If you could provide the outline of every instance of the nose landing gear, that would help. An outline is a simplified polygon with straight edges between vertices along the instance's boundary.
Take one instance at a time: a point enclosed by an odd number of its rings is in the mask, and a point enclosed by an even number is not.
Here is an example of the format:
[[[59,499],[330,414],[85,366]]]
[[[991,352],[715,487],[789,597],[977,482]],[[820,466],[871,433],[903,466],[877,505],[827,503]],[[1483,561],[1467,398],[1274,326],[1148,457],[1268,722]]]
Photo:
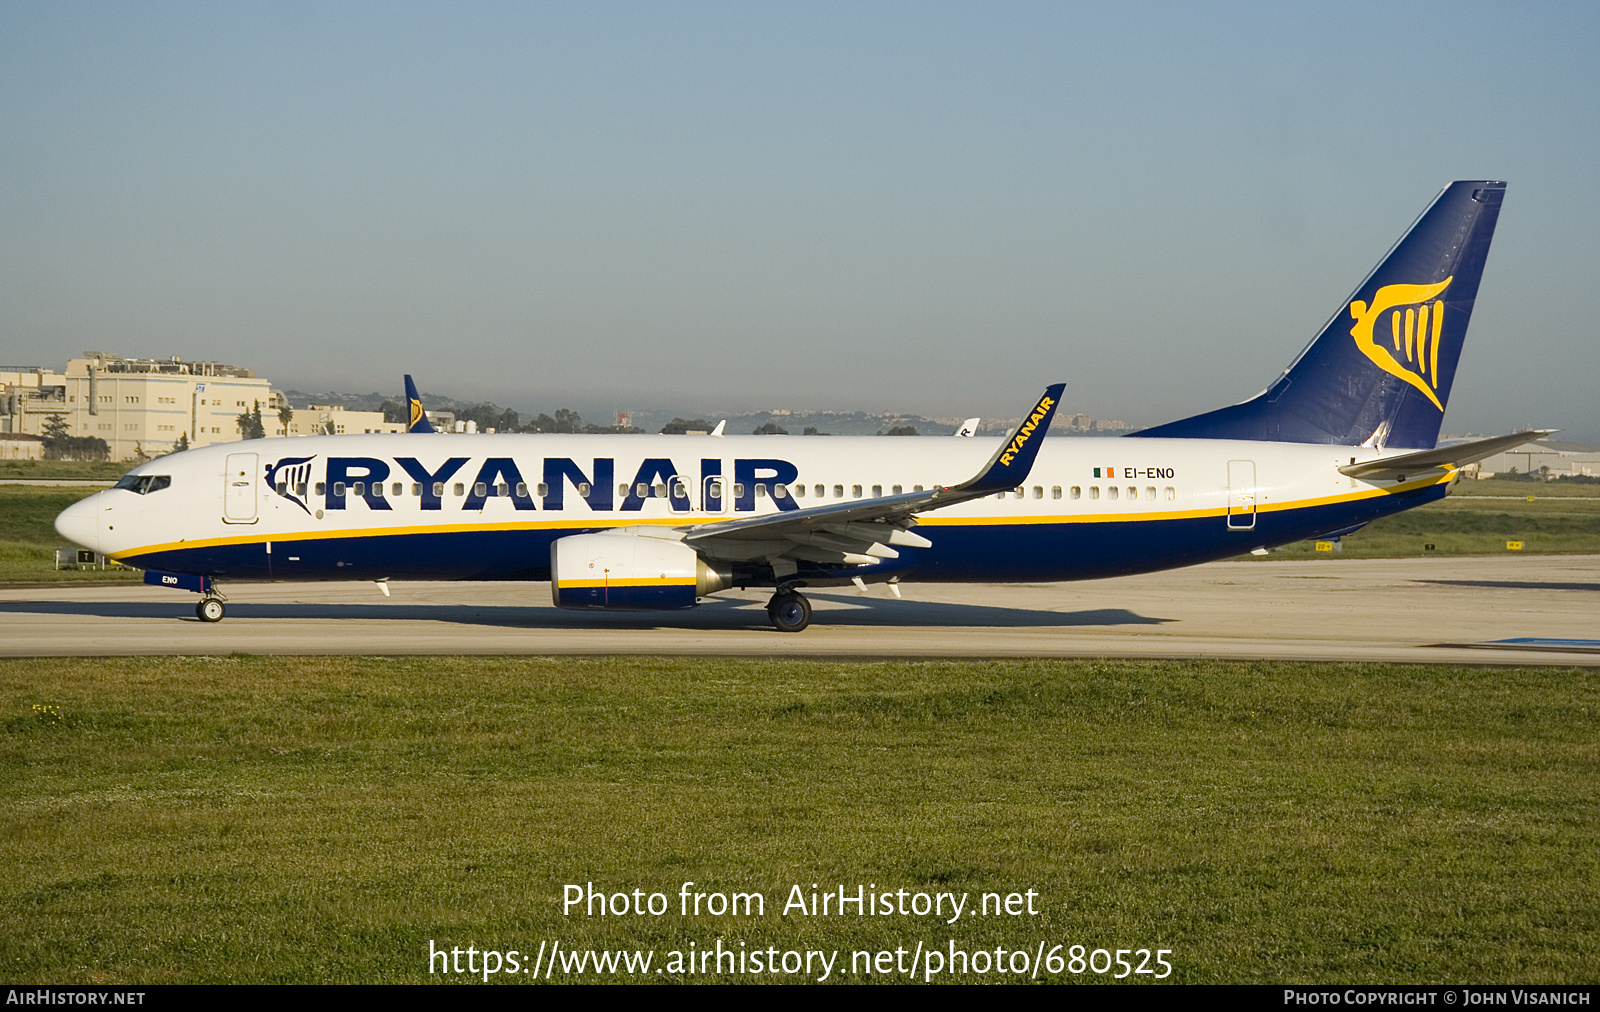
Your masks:
[[[792,590],[781,590],[774,594],[767,607],[769,618],[775,628],[782,632],[800,632],[810,624],[812,609],[808,600],[802,595]]]
[[[212,623],[219,622],[225,616],[225,603],[218,597],[205,597],[198,602],[195,609],[197,617],[203,622]]]

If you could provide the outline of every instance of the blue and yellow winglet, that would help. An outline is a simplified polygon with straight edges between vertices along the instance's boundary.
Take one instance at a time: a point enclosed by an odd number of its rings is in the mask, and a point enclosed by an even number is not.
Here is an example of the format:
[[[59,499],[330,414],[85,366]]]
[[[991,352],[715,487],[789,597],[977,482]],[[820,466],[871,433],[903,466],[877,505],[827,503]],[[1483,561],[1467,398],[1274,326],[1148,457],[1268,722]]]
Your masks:
[[[432,433],[436,431],[428,419],[411,374],[405,374],[404,381],[408,415],[408,425],[407,432],[418,433]]]
[[[979,495],[1013,489],[1025,483],[1059,404],[1065,383],[1051,384],[990,460],[985,469],[972,479],[954,488],[958,492]]]

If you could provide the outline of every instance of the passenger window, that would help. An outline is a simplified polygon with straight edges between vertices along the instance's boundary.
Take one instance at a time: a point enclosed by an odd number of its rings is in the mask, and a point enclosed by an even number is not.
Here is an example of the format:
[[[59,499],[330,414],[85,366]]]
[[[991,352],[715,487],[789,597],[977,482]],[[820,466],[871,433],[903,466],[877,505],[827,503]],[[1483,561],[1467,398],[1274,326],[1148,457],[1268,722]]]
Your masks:
[[[918,484],[913,486],[913,492],[922,492],[925,490],[923,485]]]
[[[481,482],[474,483],[474,495],[478,497],[485,497],[487,494],[487,487],[485,483]]]
[[[586,498],[591,494],[591,486],[588,482],[578,483],[577,489],[579,496]],[[547,494],[547,487],[544,483],[540,483],[539,488],[539,494],[542,496]]]
[[[1145,498],[1152,501],[1156,500],[1157,496],[1157,489],[1154,487],[1147,487],[1145,491]]]
[[[442,482],[434,482],[432,495],[437,498],[442,497],[445,493],[445,484]],[[320,493],[320,485],[319,487],[319,495]]]
[[[745,491],[745,486],[741,483],[735,483],[733,486],[733,494],[736,499],[744,497]]]
[[[320,497],[325,495],[326,484],[322,482],[318,482],[315,486],[315,494]]]
[[[455,483],[453,487],[453,494],[458,497],[464,495],[464,483]]]
[[[883,485],[872,485],[872,497],[877,498],[883,495]]]
[[[814,485],[814,493],[817,498],[824,498],[825,494],[825,486],[820,484]]]
[[[528,494],[528,485],[524,482],[519,482],[516,487],[515,493],[518,498],[525,498]]]
[[[1062,488],[1059,486],[1052,486],[1051,493],[1051,499],[1058,500],[1062,498]]]
[[[281,481],[276,484],[275,491],[280,495],[287,495],[287,483]]]
[[[621,483],[618,487],[618,493],[619,497],[627,497],[629,493],[629,485],[625,483]]]
[[[351,488],[352,493],[356,496],[365,496],[366,492],[366,486],[364,482],[354,482]]]
[[[833,498],[842,498],[844,494],[844,486],[837,484],[833,486]]]
[[[903,494],[903,486],[898,484],[897,484],[892,487],[892,494],[897,495]]]
[[[788,489],[786,485],[780,484],[776,484],[772,486],[772,497],[775,499],[782,499],[788,497]],[[797,486],[803,494],[803,485]]]
[[[393,497],[402,497],[404,492],[404,485],[400,482],[393,482],[390,490]]]
[[[1135,486],[1126,488],[1127,496],[1130,500],[1138,500],[1138,490]]]
[[[1107,495],[1108,499],[1115,500],[1119,499],[1119,489],[1115,486],[1110,486],[1107,490]]]
[[[1033,486],[1033,499],[1042,499],[1044,495],[1044,490],[1042,486]]]
[[[806,494],[806,486],[802,483],[800,483],[795,486],[795,496],[798,498],[803,498]]]
[[[863,491],[863,487],[858,484],[852,486],[852,498],[858,498],[862,497]]]
[[[1070,498],[1074,500],[1080,499],[1082,494],[1082,490],[1080,486],[1072,486],[1070,489]]]
[[[413,483],[411,494],[415,497],[420,497],[422,493],[422,485],[419,483]]]
[[[1169,486],[1165,488],[1165,497],[1167,501],[1171,501],[1175,500],[1175,488]]]
[[[755,493],[757,498],[766,498],[768,490],[765,483],[757,482],[755,486]]]
[[[659,498],[667,498],[666,484],[658,482],[653,485],[651,492],[652,497]]]
[[[1022,499],[1025,495],[1025,491],[1024,487],[1018,487],[1013,490],[1013,498]]]
[[[681,479],[674,481],[672,494],[674,498],[685,498],[688,494],[688,490],[686,485]]]

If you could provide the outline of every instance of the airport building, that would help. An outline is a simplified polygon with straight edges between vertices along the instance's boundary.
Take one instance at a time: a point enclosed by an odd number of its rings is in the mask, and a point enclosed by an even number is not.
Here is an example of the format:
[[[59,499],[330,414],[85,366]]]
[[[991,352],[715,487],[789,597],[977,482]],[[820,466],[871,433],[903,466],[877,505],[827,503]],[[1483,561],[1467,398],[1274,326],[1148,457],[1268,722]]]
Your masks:
[[[360,411],[333,405],[313,405],[303,409],[295,409],[286,433],[275,415],[272,420],[278,430],[276,434],[290,436],[357,433],[397,433],[406,431],[407,427],[404,422],[387,422],[382,411]],[[268,431],[273,432],[273,426],[269,425]]]
[[[1537,473],[1549,477],[1600,476],[1600,447],[1544,438],[1490,457],[1480,463],[1479,474],[1483,476],[1508,473],[1514,470],[1519,474]]]
[[[101,352],[85,352],[82,357],[70,359],[63,374],[37,367],[0,367],[0,434],[44,436],[52,416],[61,416],[68,435],[104,439],[114,461],[131,461],[168,452],[186,435],[191,447],[241,439],[237,417],[259,404],[266,434],[285,434],[277,412],[287,404],[281,394],[271,389],[269,381],[244,368],[219,363],[125,358]]]

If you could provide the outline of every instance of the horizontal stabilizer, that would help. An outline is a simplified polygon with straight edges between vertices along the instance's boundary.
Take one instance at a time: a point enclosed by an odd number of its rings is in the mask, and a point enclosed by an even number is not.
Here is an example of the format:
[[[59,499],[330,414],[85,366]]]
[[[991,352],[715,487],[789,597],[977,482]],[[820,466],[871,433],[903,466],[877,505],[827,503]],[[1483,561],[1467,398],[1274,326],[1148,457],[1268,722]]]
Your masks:
[[[1431,449],[1342,466],[1338,470],[1349,476],[1362,478],[1391,473],[1400,473],[1442,467],[1458,467],[1477,462],[1510,448],[1543,438],[1558,430],[1534,430],[1443,446]]]

